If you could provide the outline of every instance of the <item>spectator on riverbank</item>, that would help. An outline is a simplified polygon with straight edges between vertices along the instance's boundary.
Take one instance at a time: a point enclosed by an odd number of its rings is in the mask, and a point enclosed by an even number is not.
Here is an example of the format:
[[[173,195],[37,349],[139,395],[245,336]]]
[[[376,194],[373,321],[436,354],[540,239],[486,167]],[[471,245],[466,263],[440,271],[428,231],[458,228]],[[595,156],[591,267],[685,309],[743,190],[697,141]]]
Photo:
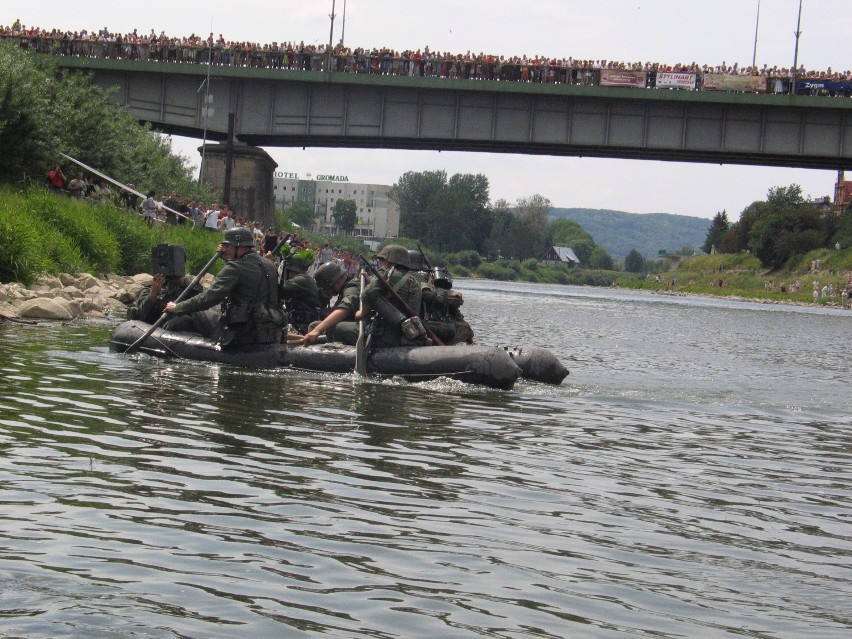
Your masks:
[[[68,184],[68,191],[70,196],[78,199],[82,199],[86,196],[87,186],[82,173],[78,172],[72,180]]]
[[[66,179],[58,163],[54,168],[47,172],[47,177],[48,185],[55,194],[63,194],[65,186]]]

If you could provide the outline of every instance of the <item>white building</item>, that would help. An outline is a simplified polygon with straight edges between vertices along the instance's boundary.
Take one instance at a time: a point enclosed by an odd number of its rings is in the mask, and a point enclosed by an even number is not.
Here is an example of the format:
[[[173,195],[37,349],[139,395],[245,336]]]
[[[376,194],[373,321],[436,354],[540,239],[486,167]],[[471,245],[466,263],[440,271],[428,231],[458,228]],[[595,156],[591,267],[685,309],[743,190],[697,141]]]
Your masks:
[[[357,208],[357,220],[353,235],[363,239],[369,243],[378,245],[385,238],[397,237],[399,233],[399,207],[386,195],[391,187],[387,185],[351,183],[346,175],[305,174],[303,178],[297,173],[282,171],[275,171],[273,181],[273,190],[276,208],[287,209],[297,201],[304,201],[311,205],[317,215],[314,230],[327,235],[343,234],[335,225],[332,215],[334,204],[340,199],[354,200]]]

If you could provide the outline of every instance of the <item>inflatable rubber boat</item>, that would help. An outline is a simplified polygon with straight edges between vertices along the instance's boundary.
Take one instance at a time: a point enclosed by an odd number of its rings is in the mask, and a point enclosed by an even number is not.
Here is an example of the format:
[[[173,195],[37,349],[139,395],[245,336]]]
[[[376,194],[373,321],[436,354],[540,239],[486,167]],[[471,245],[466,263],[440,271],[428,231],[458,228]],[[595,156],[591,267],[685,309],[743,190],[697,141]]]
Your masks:
[[[369,354],[367,360],[367,374],[379,377],[399,376],[413,382],[445,377],[501,389],[511,389],[519,377],[550,384],[560,384],[568,374],[567,370],[551,352],[541,347],[499,347],[462,344],[449,346],[375,348]],[[282,343],[236,347],[223,347],[216,342],[192,333],[173,332],[158,328],[137,347],[139,352],[163,358],[178,358],[218,363],[251,368],[288,368],[315,372],[352,373],[355,367],[355,347],[336,343],[295,346]],[[111,351],[123,352],[149,331],[152,325],[136,320],[121,323],[115,330],[110,341]]]

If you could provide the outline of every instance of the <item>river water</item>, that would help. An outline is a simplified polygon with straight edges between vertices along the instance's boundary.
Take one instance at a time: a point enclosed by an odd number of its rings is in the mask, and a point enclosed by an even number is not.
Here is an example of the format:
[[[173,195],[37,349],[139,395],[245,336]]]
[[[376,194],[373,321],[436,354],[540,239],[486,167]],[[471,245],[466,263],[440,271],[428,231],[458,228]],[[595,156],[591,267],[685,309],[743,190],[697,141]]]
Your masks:
[[[6,637],[166,638],[187,637],[848,637],[852,626],[852,397],[850,393],[850,311],[656,295],[644,292],[461,280],[466,312],[482,344],[537,344],[552,349],[572,371],[559,388],[523,382],[507,392],[439,380],[420,385],[291,372],[255,371],[110,353],[106,345],[115,320],[0,328],[0,635]]]

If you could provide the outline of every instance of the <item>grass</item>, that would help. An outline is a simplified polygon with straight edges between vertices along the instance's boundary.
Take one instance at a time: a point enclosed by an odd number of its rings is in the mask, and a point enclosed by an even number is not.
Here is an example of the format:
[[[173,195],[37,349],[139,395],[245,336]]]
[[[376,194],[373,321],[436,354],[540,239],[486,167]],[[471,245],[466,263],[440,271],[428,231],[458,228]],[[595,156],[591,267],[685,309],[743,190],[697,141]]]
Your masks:
[[[0,282],[19,282],[29,286],[42,274],[83,273],[127,275],[150,271],[152,248],[161,243],[181,245],[187,252],[187,272],[197,272],[215,252],[221,236],[185,225],[159,225],[152,228],[138,215],[112,203],[91,203],[53,194],[40,187],[20,192],[9,188],[0,188]],[[210,272],[216,273],[222,265],[218,262]]]

